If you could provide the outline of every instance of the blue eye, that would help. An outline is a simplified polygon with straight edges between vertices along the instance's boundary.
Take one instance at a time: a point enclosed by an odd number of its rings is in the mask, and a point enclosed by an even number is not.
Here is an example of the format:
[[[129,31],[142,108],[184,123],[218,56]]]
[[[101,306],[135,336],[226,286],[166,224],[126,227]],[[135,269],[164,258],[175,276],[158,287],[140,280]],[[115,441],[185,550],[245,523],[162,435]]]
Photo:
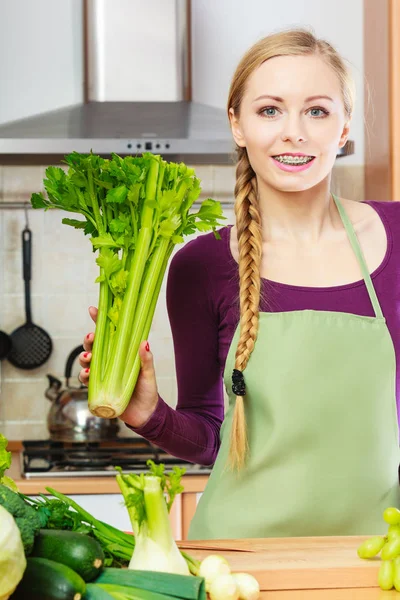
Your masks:
[[[276,116],[276,107],[274,107],[270,106],[270,107],[263,108],[259,113],[261,115],[267,117],[272,117]]]
[[[314,118],[322,118],[326,116],[328,116],[329,113],[325,109],[316,107],[311,109],[309,111]],[[315,114],[315,112],[319,113],[323,113],[321,114]]]

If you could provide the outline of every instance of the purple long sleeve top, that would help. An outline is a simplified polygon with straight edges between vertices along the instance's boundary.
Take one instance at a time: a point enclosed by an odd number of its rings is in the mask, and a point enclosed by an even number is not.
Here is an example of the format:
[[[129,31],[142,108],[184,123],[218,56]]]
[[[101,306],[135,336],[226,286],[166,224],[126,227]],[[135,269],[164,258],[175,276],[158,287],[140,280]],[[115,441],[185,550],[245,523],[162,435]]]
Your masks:
[[[195,463],[208,466],[215,462],[220,443],[219,434],[224,415],[223,373],[228,352],[239,318],[239,285],[238,266],[230,251],[230,226],[218,230],[222,239],[218,241],[212,233],[202,235],[187,244],[174,255],[169,268],[167,284],[167,307],[173,338],[178,389],[177,405],[175,409],[166,404],[160,396],[155,412],[143,426],[131,429],[176,457]],[[260,311],[281,312],[306,309],[347,312],[368,316],[375,316],[363,279],[345,285],[330,287],[305,287],[289,285],[262,279],[262,289],[267,300],[261,300]],[[396,395],[398,416],[400,400],[400,202],[386,202],[368,201],[370,205],[377,211],[385,227],[387,238],[387,251],[382,263],[371,275],[394,345],[396,356]]]

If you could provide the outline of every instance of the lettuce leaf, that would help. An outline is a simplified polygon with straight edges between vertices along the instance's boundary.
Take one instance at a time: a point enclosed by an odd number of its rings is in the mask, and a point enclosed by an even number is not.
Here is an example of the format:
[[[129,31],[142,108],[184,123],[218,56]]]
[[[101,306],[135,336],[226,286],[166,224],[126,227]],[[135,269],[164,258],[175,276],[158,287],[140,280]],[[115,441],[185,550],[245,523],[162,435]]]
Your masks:
[[[0,433],[0,483],[8,487],[14,491],[18,493],[18,489],[14,481],[9,477],[5,475],[5,471],[9,469],[11,465],[11,452],[6,450],[8,444],[8,440]]]

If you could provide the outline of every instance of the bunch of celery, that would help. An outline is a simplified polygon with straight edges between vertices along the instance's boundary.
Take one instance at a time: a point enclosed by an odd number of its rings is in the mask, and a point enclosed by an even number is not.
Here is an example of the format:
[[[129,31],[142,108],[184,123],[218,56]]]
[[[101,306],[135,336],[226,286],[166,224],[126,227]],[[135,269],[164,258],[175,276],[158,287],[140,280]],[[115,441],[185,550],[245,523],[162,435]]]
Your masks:
[[[196,213],[189,210],[200,195],[200,182],[193,170],[185,165],[164,161],[160,156],[147,153],[141,156],[121,158],[114,153],[109,161],[93,154],[85,155],[73,153],[64,158],[69,168],[67,173],[61,168],[47,167],[44,184],[47,195],[34,193],[31,198],[33,208],[58,208],[81,214],[85,220],[63,219],[63,223],[82,230],[91,237],[94,251],[100,251],[96,261],[100,268],[100,274],[96,281],[100,283],[99,301],[89,385],[89,407],[92,413],[105,418],[115,418],[124,412],[132,395],[140,370],[139,345],[148,336],[167,264],[175,245],[184,241],[184,236],[200,231],[213,231],[218,239],[216,228],[224,218],[220,204],[212,199],[204,200]]]

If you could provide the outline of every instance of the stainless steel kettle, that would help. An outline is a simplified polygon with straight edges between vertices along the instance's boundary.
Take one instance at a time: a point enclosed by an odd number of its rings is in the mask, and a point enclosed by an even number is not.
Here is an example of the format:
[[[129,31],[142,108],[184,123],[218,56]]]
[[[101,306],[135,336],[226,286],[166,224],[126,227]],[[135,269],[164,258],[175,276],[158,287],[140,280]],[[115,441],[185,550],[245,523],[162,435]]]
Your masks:
[[[104,419],[93,415],[88,408],[88,388],[81,384],[79,388],[70,386],[69,382],[74,361],[84,349],[82,345],[73,349],[68,357],[65,370],[66,388],[62,389],[61,380],[48,373],[49,387],[44,394],[52,403],[47,419],[48,428],[50,433],[50,438],[55,441],[72,442],[88,442],[104,441],[115,438],[119,430],[118,419]]]

